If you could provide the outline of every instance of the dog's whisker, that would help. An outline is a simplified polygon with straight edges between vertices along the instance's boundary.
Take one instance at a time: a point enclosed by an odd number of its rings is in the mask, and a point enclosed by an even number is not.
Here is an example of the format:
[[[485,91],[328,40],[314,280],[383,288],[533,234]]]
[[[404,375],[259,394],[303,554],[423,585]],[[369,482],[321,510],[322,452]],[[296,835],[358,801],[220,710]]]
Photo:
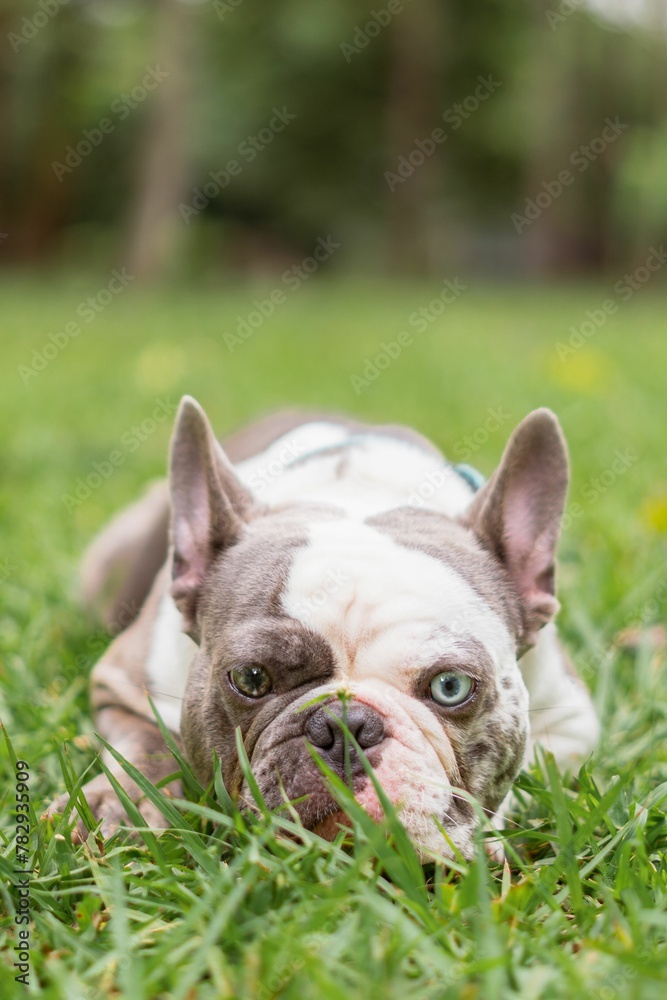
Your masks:
[[[151,698],[158,697],[168,698],[179,701],[184,701],[184,697],[170,693],[161,691],[154,689],[150,689],[144,684],[139,683],[128,678],[114,678],[114,684],[131,686],[135,689],[140,691],[146,696]]]
[[[529,713],[557,710],[564,709],[574,709],[578,708],[577,703],[564,703],[557,705],[547,706],[530,709],[527,709]]]

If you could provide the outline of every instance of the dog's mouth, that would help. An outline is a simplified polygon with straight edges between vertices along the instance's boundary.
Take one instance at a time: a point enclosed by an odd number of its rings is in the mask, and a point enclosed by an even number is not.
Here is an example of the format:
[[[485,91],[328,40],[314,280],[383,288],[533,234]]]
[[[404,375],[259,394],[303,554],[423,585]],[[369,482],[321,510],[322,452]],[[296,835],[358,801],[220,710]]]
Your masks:
[[[349,827],[350,823],[349,818],[345,812],[337,807],[335,810],[319,821],[313,828],[313,832],[324,840],[333,841],[340,831],[341,826]]]
[[[311,793],[308,799],[296,806],[304,826],[326,840],[334,840],[342,827],[352,828],[352,823],[349,816],[328,791],[321,790]],[[375,822],[381,822],[384,812],[377,798],[374,788],[365,775],[356,777],[353,786],[354,797],[356,801]]]
[[[329,841],[334,840],[338,834],[341,826],[351,827],[351,822],[348,815],[328,792],[323,789],[311,793],[295,806],[304,828]]]

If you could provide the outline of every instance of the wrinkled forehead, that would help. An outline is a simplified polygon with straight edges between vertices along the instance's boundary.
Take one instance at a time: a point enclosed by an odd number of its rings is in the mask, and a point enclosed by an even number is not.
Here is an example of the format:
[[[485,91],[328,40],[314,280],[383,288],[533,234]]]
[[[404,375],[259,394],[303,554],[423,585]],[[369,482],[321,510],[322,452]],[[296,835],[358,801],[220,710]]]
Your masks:
[[[511,605],[503,591],[504,581],[498,576],[490,559],[458,524],[445,525],[442,518],[430,524],[411,510],[400,516],[397,511],[362,522],[344,518],[309,523],[305,530],[305,544],[294,549],[279,602],[286,613],[322,637],[332,650],[338,676],[352,681],[376,678],[391,682],[436,663],[471,663],[481,671],[495,670],[501,673],[515,663]]]

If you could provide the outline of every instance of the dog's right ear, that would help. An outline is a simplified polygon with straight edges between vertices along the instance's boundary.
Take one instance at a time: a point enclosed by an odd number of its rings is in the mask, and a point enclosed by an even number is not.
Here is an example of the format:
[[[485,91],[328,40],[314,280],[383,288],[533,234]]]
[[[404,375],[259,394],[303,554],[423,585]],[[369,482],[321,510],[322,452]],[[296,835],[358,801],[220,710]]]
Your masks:
[[[217,554],[239,540],[244,531],[246,518],[254,500],[237,476],[229,460],[216,439],[204,411],[192,397],[184,396],[180,404],[170,450],[169,477],[171,497],[172,595],[184,618],[185,630],[197,639],[197,604],[202,585],[213,560]]]
[[[506,566],[522,605],[523,633],[519,638],[519,646],[524,649],[533,644],[539,629],[555,615],[559,605],[555,595],[554,566],[560,523],[565,506],[569,474],[567,448],[557,417],[548,409],[539,409],[528,415],[513,432],[497,470],[487,484],[480,490],[465,516],[465,520],[484,544]]]

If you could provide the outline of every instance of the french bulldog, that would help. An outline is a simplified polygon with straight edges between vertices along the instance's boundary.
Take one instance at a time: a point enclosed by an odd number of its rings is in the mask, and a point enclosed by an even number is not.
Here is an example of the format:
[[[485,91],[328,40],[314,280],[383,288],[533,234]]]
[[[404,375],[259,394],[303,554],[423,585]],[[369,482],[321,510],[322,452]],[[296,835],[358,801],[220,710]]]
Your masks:
[[[514,431],[494,475],[481,487],[418,432],[399,426],[373,426],[338,417],[286,412],[260,421],[219,444],[202,408],[189,396],[181,401],[171,445],[168,484],[159,484],[117,517],[93,544],[83,566],[86,600],[99,601],[107,587],[105,618],[114,631],[141,606],[139,614],[114,640],[92,672],[92,697],[98,732],[155,783],[174,772],[174,763],[156,724],[149,695],[203,785],[212,780],[215,751],[228,789],[243,802],[251,802],[234,745],[237,726],[263,798],[272,810],[293,799],[303,825],[332,840],[346,818],[325,787],[312,750],[352,786],[355,797],[375,821],[382,820],[383,808],[354,745],[358,744],[422,857],[470,856],[481,807],[492,825],[500,824],[513,780],[540,743],[566,768],[583,759],[595,746],[599,726],[589,694],[571,666],[556,634],[555,553],[569,476],[566,445],[556,417],[546,408],[531,412]],[[84,786],[85,796],[105,836],[128,820],[107,778],[102,774]],[[106,751],[107,763],[155,829],[165,825],[160,814]],[[52,808],[62,811],[67,795]]]

